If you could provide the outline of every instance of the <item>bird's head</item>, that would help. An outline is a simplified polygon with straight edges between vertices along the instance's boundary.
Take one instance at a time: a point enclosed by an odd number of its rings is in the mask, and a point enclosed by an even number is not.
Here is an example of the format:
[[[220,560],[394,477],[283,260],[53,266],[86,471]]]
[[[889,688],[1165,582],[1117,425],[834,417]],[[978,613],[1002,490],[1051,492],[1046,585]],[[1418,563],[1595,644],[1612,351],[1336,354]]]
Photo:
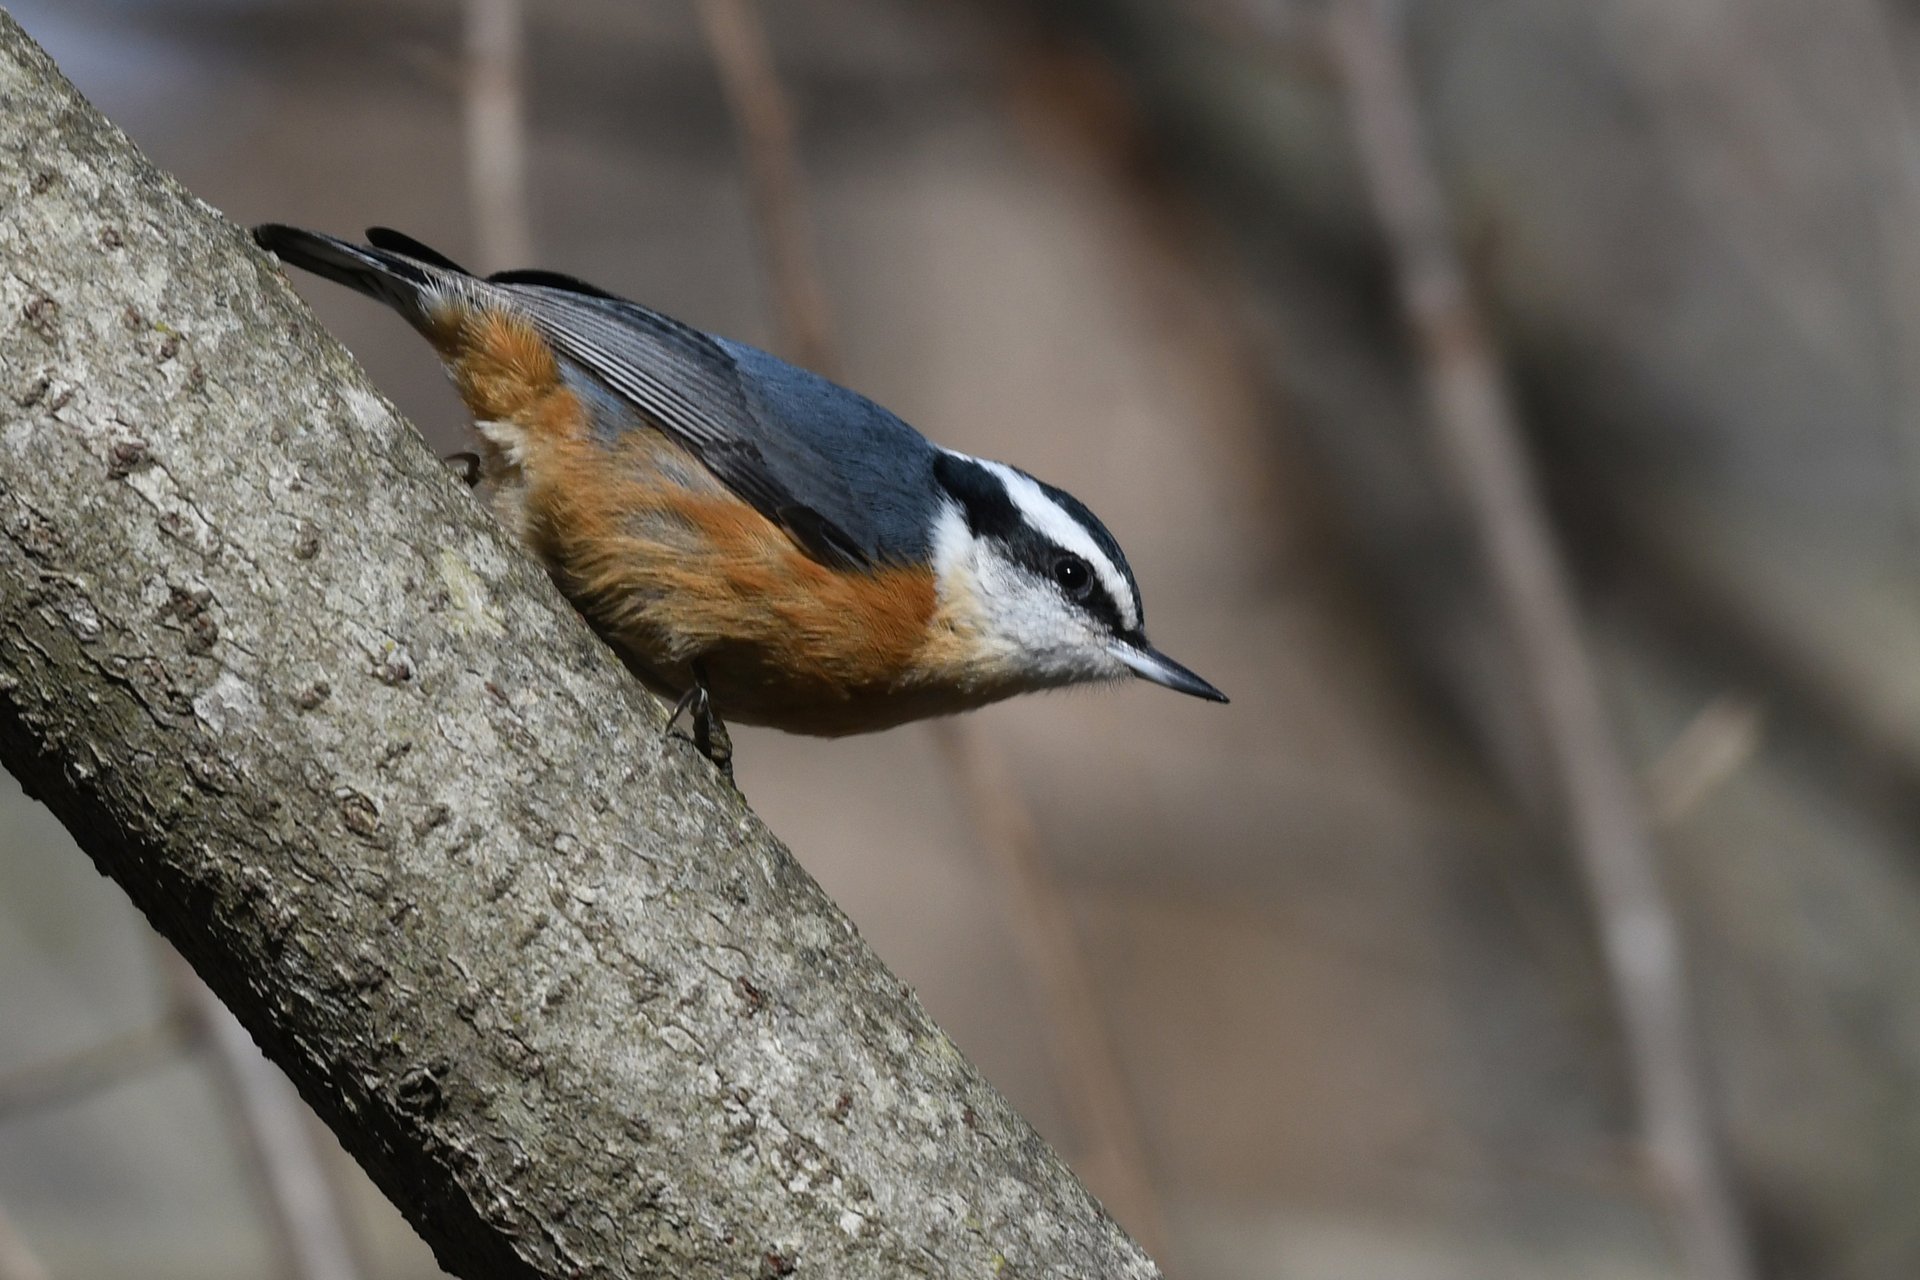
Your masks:
[[[1222,703],[1228,699],[1203,678],[1153,648],[1146,638],[1139,588],[1118,543],[1087,507],[1072,496],[1009,466],[942,450],[934,469],[943,494],[933,542],[936,581],[943,600],[964,602],[973,662],[998,677],[1036,689],[1139,677],[1176,691]]]

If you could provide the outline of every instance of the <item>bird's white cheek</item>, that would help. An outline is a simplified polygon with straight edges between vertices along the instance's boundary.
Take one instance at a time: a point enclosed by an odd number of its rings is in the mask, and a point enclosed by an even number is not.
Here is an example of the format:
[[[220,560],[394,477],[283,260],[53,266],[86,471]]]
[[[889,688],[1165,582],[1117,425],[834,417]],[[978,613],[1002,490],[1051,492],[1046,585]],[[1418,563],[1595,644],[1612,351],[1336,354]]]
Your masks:
[[[982,614],[989,643],[1008,654],[1027,653],[1049,646],[1044,616],[1027,583],[1007,566],[990,555],[976,558],[974,566],[978,605]]]
[[[935,530],[936,579],[944,612],[967,633],[968,663],[976,676],[1036,688],[1113,678],[1125,673],[1116,667],[1092,620],[1066,602],[1052,586],[1015,567],[971,534],[956,510],[948,510]]]
[[[1106,677],[1109,658],[1093,631],[1092,622],[1068,604],[1048,585],[1005,565],[990,559],[981,565],[980,580],[992,631],[1008,662],[1015,665],[1038,684],[1062,684]]]

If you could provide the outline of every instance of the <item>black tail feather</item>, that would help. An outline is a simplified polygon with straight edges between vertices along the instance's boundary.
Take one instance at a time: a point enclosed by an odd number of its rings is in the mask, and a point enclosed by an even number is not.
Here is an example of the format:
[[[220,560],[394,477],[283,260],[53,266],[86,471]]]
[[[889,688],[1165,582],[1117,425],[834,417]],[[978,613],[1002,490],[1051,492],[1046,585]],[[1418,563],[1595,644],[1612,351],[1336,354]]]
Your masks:
[[[470,271],[438,251],[398,231],[384,227],[369,227],[366,232],[367,242],[375,248],[399,254],[460,275],[472,275]]]
[[[280,224],[263,224],[252,229],[255,241],[284,261],[373,297],[412,317],[419,312],[421,294],[446,272],[467,274],[442,256],[428,249],[424,255],[399,248],[400,242],[417,249],[425,248],[393,232],[389,244],[362,246],[332,236]]]
[[[623,300],[616,295],[573,276],[544,269],[522,268],[496,272],[487,277],[490,283],[535,285],[618,302]]]

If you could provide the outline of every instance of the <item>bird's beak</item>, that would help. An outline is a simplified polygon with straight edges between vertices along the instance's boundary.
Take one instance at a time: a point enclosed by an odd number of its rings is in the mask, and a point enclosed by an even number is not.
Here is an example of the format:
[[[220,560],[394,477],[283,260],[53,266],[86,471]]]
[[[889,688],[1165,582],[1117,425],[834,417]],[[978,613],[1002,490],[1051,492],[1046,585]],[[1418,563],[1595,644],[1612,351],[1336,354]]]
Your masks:
[[[1144,643],[1136,645],[1123,641],[1115,641],[1110,646],[1110,652],[1140,677],[1178,692],[1220,703],[1226,703],[1230,700],[1216,688],[1190,670]]]

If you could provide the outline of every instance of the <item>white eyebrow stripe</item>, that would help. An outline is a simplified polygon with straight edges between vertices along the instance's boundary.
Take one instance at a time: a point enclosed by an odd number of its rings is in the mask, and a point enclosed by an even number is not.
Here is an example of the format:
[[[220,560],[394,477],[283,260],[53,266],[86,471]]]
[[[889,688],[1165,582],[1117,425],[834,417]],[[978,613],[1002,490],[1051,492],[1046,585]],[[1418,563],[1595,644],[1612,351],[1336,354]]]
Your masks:
[[[1058,545],[1080,556],[1091,565],[1119,611],[1126,630],[1134,630],[1141,624],[1134,592],[1126,578],[1099,547],[1083,525],[1052,500],[1032,478],[1006,465],[986,459],[972,459],[1001,480],[1014,504],[1034,527]]]

